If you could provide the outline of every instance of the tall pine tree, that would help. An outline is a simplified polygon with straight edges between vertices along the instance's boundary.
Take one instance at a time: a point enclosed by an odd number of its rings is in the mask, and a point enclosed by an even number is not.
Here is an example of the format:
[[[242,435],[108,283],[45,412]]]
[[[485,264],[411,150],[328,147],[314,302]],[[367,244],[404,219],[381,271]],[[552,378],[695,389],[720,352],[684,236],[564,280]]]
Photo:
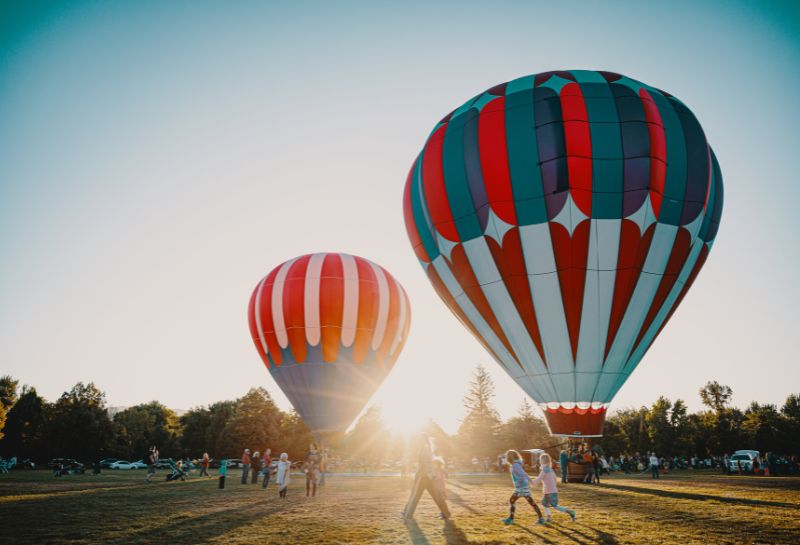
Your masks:
[[[499,430],[501,423],[499,415],[491,403],[494,396],[494,385],[490,376],[484,367],[479,365],[474,372],[468,391],[463,400],[466,415],[459,429],[458,435],[463,449],[463,454],[469,458],[476,456],[482,459],[486,457],[494,458],[502,448],[499,438]]]

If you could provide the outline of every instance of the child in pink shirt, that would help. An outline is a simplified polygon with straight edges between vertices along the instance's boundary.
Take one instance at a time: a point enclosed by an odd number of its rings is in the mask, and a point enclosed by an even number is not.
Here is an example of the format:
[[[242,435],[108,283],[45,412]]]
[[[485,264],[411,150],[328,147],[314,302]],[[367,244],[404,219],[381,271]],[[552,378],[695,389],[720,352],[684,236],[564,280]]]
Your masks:
[[[539,475],[530,483],[532,487],[539,483],[542,485],[543,493],[542,504],[544,508],[548,523],[551,519],[551,515],[550,506],[561,512],[568,513],[573,521],[576,519],[576,511],[558,505],[558,501],[557,482],[555,473],[552,468],[552,463],[551,458],[547,453],[543,453],[540,457],[540,462],[541,470]]]

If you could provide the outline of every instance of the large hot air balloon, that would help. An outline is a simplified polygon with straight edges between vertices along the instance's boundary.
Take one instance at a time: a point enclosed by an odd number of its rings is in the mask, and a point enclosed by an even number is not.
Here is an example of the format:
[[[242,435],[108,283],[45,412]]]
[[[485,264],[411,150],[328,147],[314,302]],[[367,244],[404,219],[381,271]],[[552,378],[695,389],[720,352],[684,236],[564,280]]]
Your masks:
[[[317,253],[297,257],[278,266],[259,282],[251,296],[248,313],[250,332],[258,352],[273,377],[311,431],[317,436],[331,432],[345,431],[390,371],[402,349],[407,336],[410,320],[410,308],[404,289],[385,269],[363,258],[341,253]]]
[[[560,435],[601,436],[607,407],[684,297],[705,262],[717,232],[722,211],[723,189],[719,165],[696,118],[682,102],[665,92],[616,73],[574,70],[535,74],[493,87],[465,103],[437,123],[410,171],[405,188],[404,211],[408,234],[417,256],[438,294],[503,368],[542,407],[552,433]]]

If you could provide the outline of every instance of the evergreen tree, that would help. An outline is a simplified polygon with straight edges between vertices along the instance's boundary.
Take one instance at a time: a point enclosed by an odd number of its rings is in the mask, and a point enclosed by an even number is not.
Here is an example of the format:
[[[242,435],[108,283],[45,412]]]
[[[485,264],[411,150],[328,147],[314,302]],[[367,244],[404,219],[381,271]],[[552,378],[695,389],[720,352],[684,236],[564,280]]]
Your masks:
[[[494,385],[490,376],[484,367],[479,365],[475,371],[468,391],[464,398],[463,403],[466,413],[458,432],[459,438],[463,446],[463,454],[468,457],[477,456],[481,458],[487,457],[494,458],[502,448],[499,440],[498,433],[501,421],[497,412],[491,403],[494,396]]]

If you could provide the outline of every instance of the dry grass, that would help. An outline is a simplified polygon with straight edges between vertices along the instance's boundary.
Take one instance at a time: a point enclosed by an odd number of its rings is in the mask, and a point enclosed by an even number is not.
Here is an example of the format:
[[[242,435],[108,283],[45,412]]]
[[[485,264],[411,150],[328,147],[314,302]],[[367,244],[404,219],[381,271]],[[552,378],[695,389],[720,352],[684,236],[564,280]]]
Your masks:
[[[107,472],[100,476],[67,476],[55,480],[49,473],[16,471],[0,477],[0,543],[148,544],[153,543],[302,544],[374,543],[379,544],[509,544],[532,543],[583,545],[596,544],[800,544],[800,478],[757,478],[681,472],[654,482],[645,476],[613,476],[599,486],[567,484],[560,489],[560,502],[579,510],[576,523],[556,512],[552,525],[538,526],[528,505],[519,504],[516,525],[507,527],[501,524],[510,490],[508,476],[468,476],[452,478],[448,486],[454,523],[444,524],[429,497],[422,500],[415,521],[404,521],[400,516],[411,484],[396,477],[333,476],[317,498],[305,499],[302,478],[294,479],[287,500],[279,499],[273,484],[266,493],[260,486],[239,484],[233,471],[225,491],[216,489],[216,479],[172,483],[162,482],[143,484],[143,471]]]

